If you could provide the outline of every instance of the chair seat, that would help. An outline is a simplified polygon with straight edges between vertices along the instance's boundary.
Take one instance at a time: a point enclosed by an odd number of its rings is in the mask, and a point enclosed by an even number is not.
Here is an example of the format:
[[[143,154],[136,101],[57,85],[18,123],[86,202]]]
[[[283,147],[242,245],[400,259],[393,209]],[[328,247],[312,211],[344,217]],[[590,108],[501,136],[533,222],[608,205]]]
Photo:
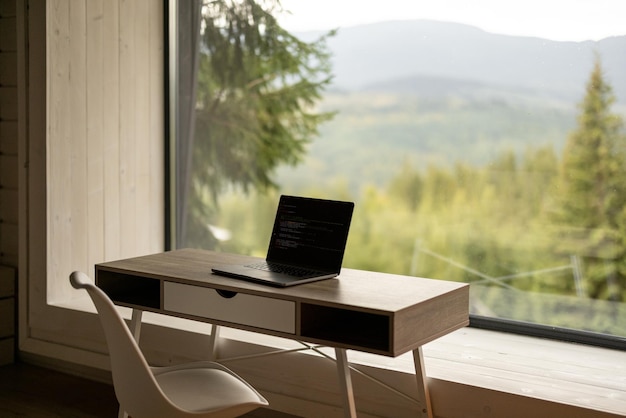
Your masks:
[[[153,372],[161,389],[170,400],[181,409],[197,413],[212,413],[211,417],[218,417],[217,411],[223,410],[229,416],[244,414],[268,403],[257,392],[227,369],[216,363],[210,362],[183,364],[181,368],[177,366],[153,368]]]

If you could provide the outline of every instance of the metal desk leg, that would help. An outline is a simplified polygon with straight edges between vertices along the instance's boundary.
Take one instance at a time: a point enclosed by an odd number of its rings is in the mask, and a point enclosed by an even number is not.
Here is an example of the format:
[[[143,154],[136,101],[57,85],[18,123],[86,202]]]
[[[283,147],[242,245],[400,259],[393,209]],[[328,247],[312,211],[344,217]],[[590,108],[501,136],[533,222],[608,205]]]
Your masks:
[[[138,309],[133,309],[132,312],[131,322],[130,323],[129,328],[134,338],[137,343],[139,342],[141,328],[141,324],[142,316],[143,311]]]
[[[421,417],[433,418],[433,414],[429,392],[427,384],[427,379],[424,366],[424,360],[421,346],[413,350],[413,354],[415,367],[415,374],[417,381],[418,399],[423,408],[421,412]]]
[[[219,337],[220,327],[219,325],[213,324],[212,325],[212,329],[209,342],[210,358],[210,360],[216,360],[218,356],[217,355],[217,341]]]
[[[351,378],[349,366],[345,349],[335,348],[336,358],[340,384],[344,400],[344,412],[346,417],[353,418],[357,417]]]

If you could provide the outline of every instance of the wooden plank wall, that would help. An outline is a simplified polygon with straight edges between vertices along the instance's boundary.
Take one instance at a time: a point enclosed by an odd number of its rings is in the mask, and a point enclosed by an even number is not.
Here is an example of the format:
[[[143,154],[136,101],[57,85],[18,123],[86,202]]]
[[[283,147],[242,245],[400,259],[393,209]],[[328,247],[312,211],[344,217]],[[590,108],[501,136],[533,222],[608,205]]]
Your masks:
[[[0,0],[0,365],[12,363],[15,357],[16,305],[16,270],[18,262],[18,133],[17,49],[16,0]]]
[[[69,272],[79,269],[93,275],[93,265],[99,262],[162,251],[164,243],[164,199],[163,186],[164,125],[163,0],[52,0],[47,2],[47,57],[48,133],[47,137],[48,221],[48,302],[64,300],[72,295],[67,279]]]
[[[0,264],[17,267],[18,243],[17,223],[18,219],[18,180],[17,157],[18,142],[17,127],[18,116],[17,111],[17,69],[16,10],[15,0],[0,0]]]

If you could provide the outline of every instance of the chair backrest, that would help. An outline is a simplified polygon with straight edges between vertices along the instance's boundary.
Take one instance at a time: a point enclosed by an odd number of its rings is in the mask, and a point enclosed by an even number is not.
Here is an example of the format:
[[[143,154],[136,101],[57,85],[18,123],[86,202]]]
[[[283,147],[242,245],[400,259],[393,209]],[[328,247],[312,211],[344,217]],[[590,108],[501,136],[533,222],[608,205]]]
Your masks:
[[[110,356],[114,387],[117,398],[122,408],[130,415],[136,417],[153,417],[172,414],[165,411],[180,412],[178,408],[170,402],[157,383],[149,366],[126,324],[107,295],[100,289],[82,272],[73,272],[70,276],[70,282],[74,288],[86,290],[94,303],[104,330]]]

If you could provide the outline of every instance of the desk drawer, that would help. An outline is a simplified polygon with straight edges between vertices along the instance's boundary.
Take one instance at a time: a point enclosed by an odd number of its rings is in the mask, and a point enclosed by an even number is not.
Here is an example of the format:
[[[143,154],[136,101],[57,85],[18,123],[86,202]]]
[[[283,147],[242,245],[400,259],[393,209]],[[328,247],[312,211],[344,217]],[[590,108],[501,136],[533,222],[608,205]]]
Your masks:
[[[164,309],[168,311],[223,321],[287,333],[295,334],[295,302],[238,293],[229,298],[222,296],[214,289],[164,281]]]

